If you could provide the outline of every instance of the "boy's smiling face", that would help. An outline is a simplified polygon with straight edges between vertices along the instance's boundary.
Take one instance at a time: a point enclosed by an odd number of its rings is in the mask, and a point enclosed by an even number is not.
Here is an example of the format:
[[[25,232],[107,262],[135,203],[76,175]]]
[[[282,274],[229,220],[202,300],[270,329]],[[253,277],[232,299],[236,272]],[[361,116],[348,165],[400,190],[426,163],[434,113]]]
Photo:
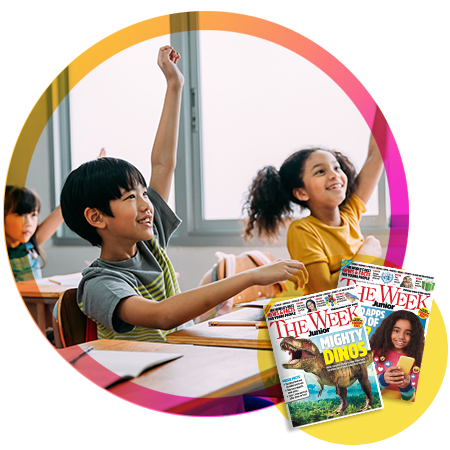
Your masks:
[[[103,238],[111,238],[117,245],[126,244],[135,244],[140,241],[146,241],[154,237],[153,226],[154,208],[148,197],[147,188],[139,184],[136,188],[126,191],[121,188],[121,198],[110,201],[110,207],[114,217],[104,216],[103,220],[105,221],[107,234]]]

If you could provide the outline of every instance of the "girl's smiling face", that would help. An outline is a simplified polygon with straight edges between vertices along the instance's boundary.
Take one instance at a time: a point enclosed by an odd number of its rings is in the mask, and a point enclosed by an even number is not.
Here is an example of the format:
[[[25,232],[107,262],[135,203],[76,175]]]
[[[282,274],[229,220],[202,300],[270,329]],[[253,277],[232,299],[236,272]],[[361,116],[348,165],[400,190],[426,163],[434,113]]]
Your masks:
[[[35,233],[38,225],[38,211],[35,210],[29,213],[21,215],[20,214],[11,212],[6,215],[4,220],[5,230],[5,238],[8,247],[13,248],[18,247],[20,244],[27,243]]]
[[[306,305],[310,312],[311,311],[316,311],[316,308],[313,302],[312,301],[308,301]]]
[[[333,154],[327,151],[319,150],[312,153],[305,162],[303,170],[302,179],[304,187],[295,189],[293,193],[299,200],[306,201],[310,209],[324,206],[327,207],[337,207],[345,200],[348,180],[346,175],[341,168],[339,163]]]
[[[394,324],[391,335],[392,351],[399,353],[404,353],[404,349],[408,346],[411,338],[412,328],[411,322],[409,320],[401,319]]]

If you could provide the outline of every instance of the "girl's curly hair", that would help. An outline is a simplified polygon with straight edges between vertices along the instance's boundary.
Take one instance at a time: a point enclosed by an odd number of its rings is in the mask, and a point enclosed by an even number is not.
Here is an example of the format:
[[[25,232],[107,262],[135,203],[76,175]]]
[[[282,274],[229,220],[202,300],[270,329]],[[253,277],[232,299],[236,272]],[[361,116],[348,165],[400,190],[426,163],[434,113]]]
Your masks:
[[[398,320],[408,320],[411,324],[412,329],[411,332],[410,342],[404,350],[407,355],[415,359],[415,363],[419,368],[421,365],[425,340],[424,330],[418,316],[411,312],[404,310],[400,310],[392,313],[381,322],[374,334],[369,340],[372,351],[374,354],[379,352],[379,356],[386,356],[387,352],[392,346],[392,342],[391,337],[393,328]]]
[[[283,163],[278,172],[274,166],[266,166],[258,172],[251,185],[242,211],[246,217],[245,221],[244,238],[248,240],[252,239],[254,233],[258,236],[269,241],[275,240],[281,227],[285,226],[288,220],[292,217],[294,210],[294,204],[299,205],[301,209],[307,208],[307,202],[299,201],[293,194],[293,189],[305,187],[302,180],[305,163],[311,154],[317,151],[326,151],[334,155],[348,179],[346,197],[340,208],[345,205],[357,188],[357,173],[355,168],[348,158],[338,151],[320,148],[300,149],[288,157]]]

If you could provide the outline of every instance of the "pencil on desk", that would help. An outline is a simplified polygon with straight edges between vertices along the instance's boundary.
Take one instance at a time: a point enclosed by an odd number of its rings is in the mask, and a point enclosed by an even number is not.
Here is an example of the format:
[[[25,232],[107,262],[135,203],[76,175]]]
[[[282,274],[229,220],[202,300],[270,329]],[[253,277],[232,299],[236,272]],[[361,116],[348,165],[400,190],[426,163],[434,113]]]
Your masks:
[[[61,282],[59,282],[55,280],[49,279],[49,281],[56,284],[61,285]]]
[[[246,321],[209,321],[208,324],[210,327],[215,326],[239,326],[250,327],[263,328],[267,328],[267,326],[266,322]]]
[[[68,362],[72,364],[73,364],[77,361],[83,356],[90,352],[92,349],[93,351],[93,346],[87,347],[89,348],[84,349],[83,353],[80,354],[73,359]]]

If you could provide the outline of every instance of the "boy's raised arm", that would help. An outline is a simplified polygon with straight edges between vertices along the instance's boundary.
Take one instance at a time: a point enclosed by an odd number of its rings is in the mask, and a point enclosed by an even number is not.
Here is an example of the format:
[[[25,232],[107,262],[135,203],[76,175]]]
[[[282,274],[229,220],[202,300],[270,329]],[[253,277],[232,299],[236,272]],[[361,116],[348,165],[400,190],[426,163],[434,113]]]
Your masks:
[[[176,164],[176,156],[178,137],[182,87],[184,83],[184,78],[177,66],[177,62],[180,57],[179,53],[173,50],[172,46],[166,46],[159,49],[158,60],[158,64],[165,76],[167,81],[167,88],[162,112],[151,155],[151,169],[150,186],[155,190],[167,201],[169,196],[173,174]]]

